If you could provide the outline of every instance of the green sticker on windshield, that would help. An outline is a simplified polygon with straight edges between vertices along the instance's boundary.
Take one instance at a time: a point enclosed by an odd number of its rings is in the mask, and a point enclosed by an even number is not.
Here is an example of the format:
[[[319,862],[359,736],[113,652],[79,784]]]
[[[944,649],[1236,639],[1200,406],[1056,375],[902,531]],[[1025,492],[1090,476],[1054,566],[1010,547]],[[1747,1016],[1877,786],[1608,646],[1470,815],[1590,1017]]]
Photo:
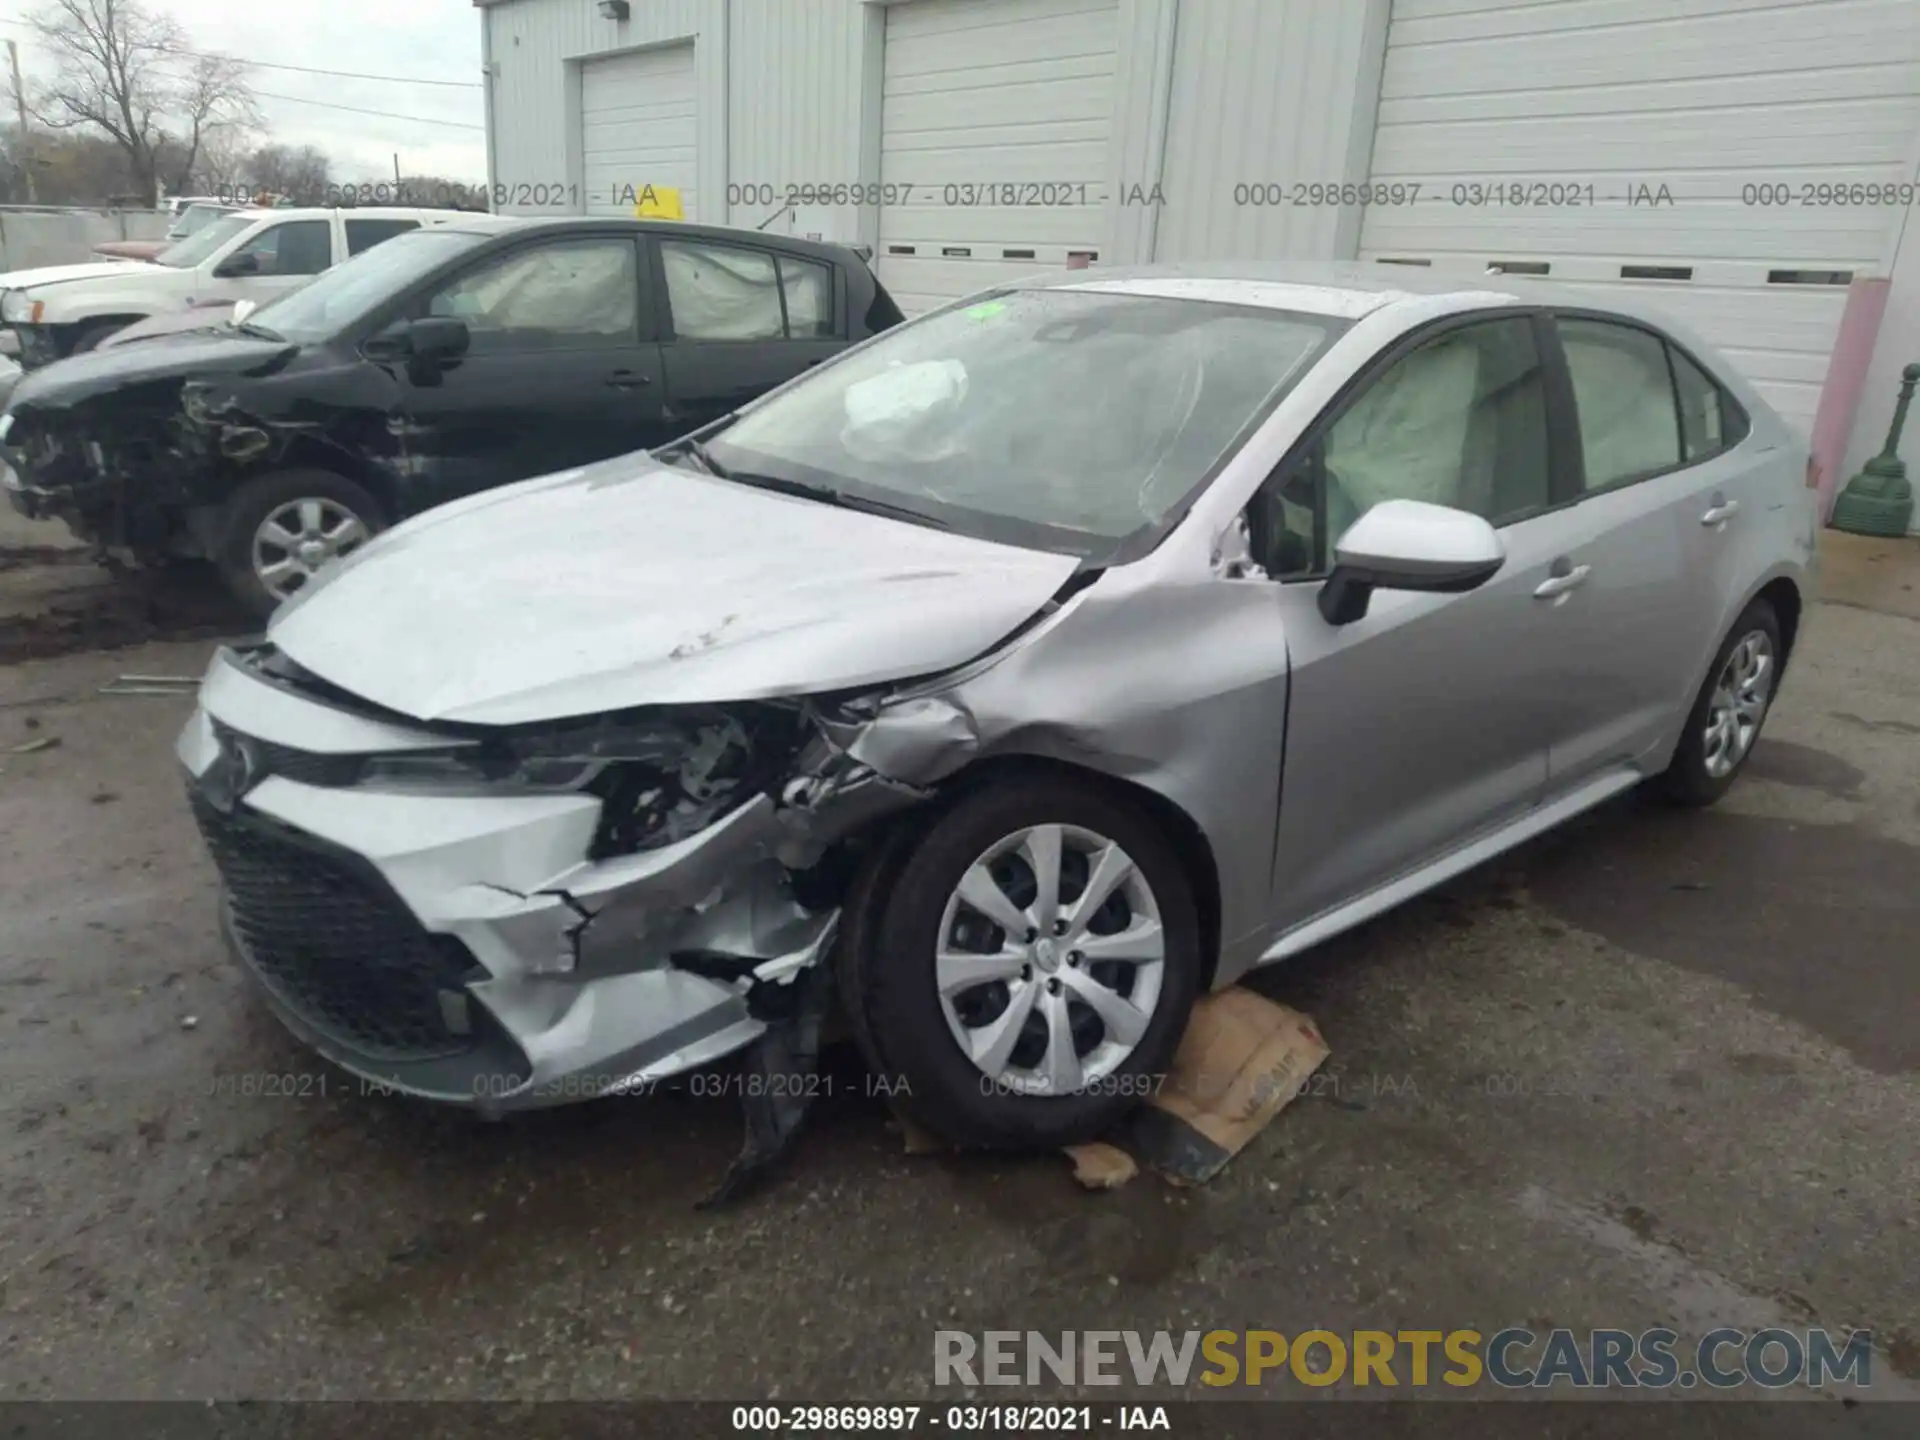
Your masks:
[[[984,321],[1002,312],[1006,307],[1006,302],[1002,300],[990,300],[969,308],[965,313],[968,318],[977,321]]]

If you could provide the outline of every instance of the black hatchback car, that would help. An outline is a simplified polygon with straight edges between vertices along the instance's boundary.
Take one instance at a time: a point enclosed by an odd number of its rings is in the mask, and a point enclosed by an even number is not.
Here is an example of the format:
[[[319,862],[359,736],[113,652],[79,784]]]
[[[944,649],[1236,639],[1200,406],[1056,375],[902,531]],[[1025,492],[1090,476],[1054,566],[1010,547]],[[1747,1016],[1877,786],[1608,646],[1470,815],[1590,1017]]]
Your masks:
[[[401,518],[487,488],[659,445],[695,430],[903,317],[860,255],[845,247],[734,229],[619,219],[522,220],[479,215],[398,236],[323,274],[305,287],[233,323],[127,343],[61,361],[21,378],[0,429],[6,485],[17,510],[62,519],[81,537],[148,562],[172,556],[210,558],[251,609],[265,615],[325,564]]]

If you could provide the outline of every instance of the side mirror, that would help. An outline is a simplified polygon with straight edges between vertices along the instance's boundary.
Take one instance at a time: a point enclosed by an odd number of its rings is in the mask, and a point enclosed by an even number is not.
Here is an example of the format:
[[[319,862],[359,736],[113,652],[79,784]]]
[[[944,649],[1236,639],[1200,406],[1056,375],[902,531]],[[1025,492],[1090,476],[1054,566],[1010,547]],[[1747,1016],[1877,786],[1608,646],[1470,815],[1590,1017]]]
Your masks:
[[[409,322],[405,328],[406,352],[414,358],[441,361],[458,358],[467,352],[470,342],[470,331],[465,322],[457,317],[430,316]]]
[[[1378,588],[1435,593],[1461,593],[1479,587],[1499,571],[1506,557],[1497,531],[1484,518],[1462,510],[1412,500],[1390,500],[1375,505],[1343,533],[1334,546],[1334,566],[1318,596],[1318,609],[1331,625],[1346,625],[1366,616],[1373,590]]]
[[[217,278],[235,278],[255,275],[259,273],[261,268],[259,256],[255,253],[243,251],[229,256],[216,267],[214,273]]]

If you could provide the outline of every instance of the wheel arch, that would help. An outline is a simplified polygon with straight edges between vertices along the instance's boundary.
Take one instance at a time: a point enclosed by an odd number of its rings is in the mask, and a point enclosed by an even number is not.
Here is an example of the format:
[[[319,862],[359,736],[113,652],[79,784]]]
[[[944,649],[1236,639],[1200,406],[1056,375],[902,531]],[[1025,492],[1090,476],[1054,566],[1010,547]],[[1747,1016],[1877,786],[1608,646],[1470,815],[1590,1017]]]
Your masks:
[[[1139,782],[1052,756],[1018,752],[987,755],[941,784],[941,802],[947,804],[990,784],[1012,782],[1041,775],[1072,780],[1141,809],[1166,835],[1192,890],[1200,930],[1202,965],[1199,989],[1202,994],[1211,989],[1218,966],[1221,947],[1222,903],[1219,869],[1213,848],[1201,827],[1185,809],[1165,794]]]

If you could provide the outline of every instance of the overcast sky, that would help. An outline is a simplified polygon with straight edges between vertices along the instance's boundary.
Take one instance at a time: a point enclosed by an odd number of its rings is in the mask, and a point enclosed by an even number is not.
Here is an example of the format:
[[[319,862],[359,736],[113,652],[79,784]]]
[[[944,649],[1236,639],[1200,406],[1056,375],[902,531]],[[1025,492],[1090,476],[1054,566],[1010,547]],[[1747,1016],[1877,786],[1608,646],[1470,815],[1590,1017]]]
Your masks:
[[[152,9],[174,15],[197,50],[216,50],[254,64],[248,74],[274,141],[314,145],[329,157],[336,180],[390,179],[396,150],[406,174],[436,174],[480,184],[486,180],[479,11],[465,0],[145,0]],[[18,41],[31,92],[37,40],[17,20],[39,8],[35,0],[0,0],[0,35]],[[395,81],[354,79],[268,67],[276,65],[397,77]],[[384,118],[326,106],[378,111],[405,118]],[[458,85],[412,83],[408,81],[455,81]]]

